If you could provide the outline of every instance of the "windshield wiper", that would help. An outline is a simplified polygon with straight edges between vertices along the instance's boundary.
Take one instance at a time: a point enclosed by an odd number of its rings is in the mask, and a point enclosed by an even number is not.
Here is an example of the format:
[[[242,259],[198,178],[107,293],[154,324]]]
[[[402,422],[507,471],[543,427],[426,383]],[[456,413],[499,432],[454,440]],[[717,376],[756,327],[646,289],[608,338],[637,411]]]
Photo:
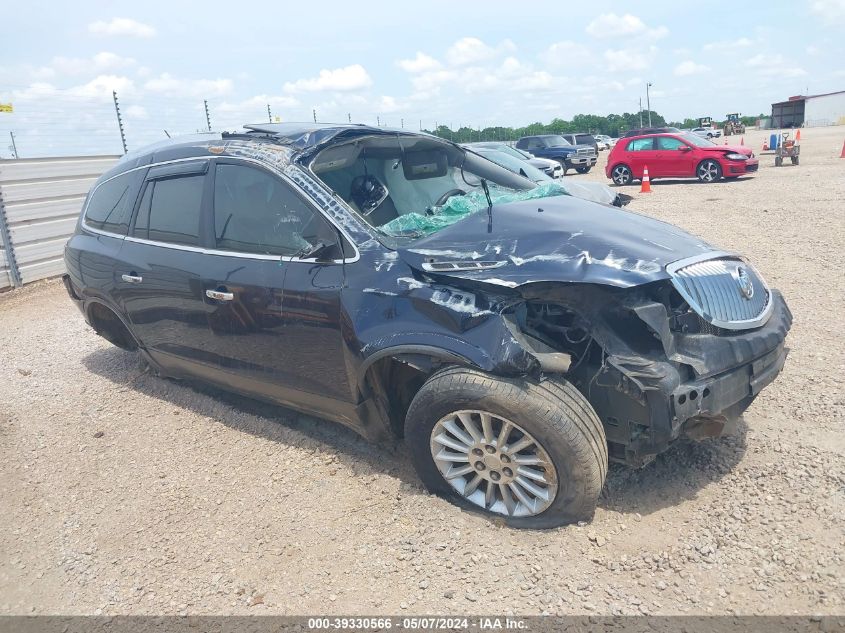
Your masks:
[[[488,233],[492,233],[492,211],[493,205],[492,200],[489,189],[486,179],[481,178],[481,185],[486,197],[488,204]]]

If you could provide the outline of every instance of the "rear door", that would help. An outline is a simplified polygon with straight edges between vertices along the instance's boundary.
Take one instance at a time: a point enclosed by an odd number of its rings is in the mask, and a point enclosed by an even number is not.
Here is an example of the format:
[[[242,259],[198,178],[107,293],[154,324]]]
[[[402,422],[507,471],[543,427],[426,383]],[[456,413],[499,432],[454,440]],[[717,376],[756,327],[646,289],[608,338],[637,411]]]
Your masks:
[[[193,373],[191,367],[203,354],[208,338],[206,311],[201,289],[201,278],[206,267],[201,226],[202,209],[209,204],[206,175],[209,161],[198,159],[153,167],[149,170],[130,230],[120,251],[116,274],[117,294],[136,336],[155,361],[174,374]]]
[[[660,168],[656,165],[657,159],[656,152],[654,148],[654,137],[645,137],[629,141],[626,149],[631,168],[634,178],[642,178],[644,167],[648,166],[650,177],[655,177],[659,172]]]

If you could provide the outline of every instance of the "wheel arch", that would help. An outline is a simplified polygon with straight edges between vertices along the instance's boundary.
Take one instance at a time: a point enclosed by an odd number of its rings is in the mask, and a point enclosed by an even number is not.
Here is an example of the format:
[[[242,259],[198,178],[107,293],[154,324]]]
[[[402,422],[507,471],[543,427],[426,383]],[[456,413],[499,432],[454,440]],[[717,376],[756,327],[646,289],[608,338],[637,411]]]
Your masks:
[[[84,309],[86,320],[96,333],[116,346],[131,351],[136,351],[139,347],[138,342],[125,319],[114,306],[99,298],[91,298],[86,303]]]
[[[376,401],[378,409],[395,437],[402,437],[404,433],[405,416],[413,398],[428,378],[437,371],[447,366],[460,366],[477,369],[483,369],[478,363],[459,353],[434,346],[421,344],[404,344],[384,348],[374,353],[367,358],[358,370],[358,387],[363,396],[372,398]]]

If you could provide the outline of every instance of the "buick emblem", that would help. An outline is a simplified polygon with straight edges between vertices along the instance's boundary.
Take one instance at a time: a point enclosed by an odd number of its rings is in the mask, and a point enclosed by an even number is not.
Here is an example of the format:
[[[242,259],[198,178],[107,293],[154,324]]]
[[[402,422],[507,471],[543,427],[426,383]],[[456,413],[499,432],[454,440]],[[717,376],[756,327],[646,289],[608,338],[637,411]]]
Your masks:
[[[737,266],[735,273],[735,277],[737,282],[740,293],[746,300],[750,300],[754,294],[754,286],[752,281],[746,270],[742,266]]]

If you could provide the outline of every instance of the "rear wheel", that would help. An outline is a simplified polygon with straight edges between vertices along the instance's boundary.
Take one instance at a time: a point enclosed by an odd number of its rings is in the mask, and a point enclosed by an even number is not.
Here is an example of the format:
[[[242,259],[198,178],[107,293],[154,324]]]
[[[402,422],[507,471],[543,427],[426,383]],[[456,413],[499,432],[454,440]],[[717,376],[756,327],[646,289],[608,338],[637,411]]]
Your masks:
[[[428,489],[464,508],[500,518],[513,527],[538,528],[554,527],[592,517],[607,471],[607,443],[601,422],[582,394],[565,380],[545,378],[538,382],[523,378],[506,378],[489,375],[477,370],[455,367],[437,373],[424,384],[411,403],[406,420],[405,435],[411,450],[414,466]]]
[[[783,162],[783,161],[782,157],[778,156],[775,159],[775,166],[782,166]]]
[[[708,159],[701,162],[698,166],[696,172],[698,179],[702,182],[710,183],[718,181],[722,176],[722,169],[718,162]]]
[[[621,164],[615,166],[611,171],[611,177],[614,183],[622,186],[630,184],[633,180],[633,176],[631,170],[627,165]]]

